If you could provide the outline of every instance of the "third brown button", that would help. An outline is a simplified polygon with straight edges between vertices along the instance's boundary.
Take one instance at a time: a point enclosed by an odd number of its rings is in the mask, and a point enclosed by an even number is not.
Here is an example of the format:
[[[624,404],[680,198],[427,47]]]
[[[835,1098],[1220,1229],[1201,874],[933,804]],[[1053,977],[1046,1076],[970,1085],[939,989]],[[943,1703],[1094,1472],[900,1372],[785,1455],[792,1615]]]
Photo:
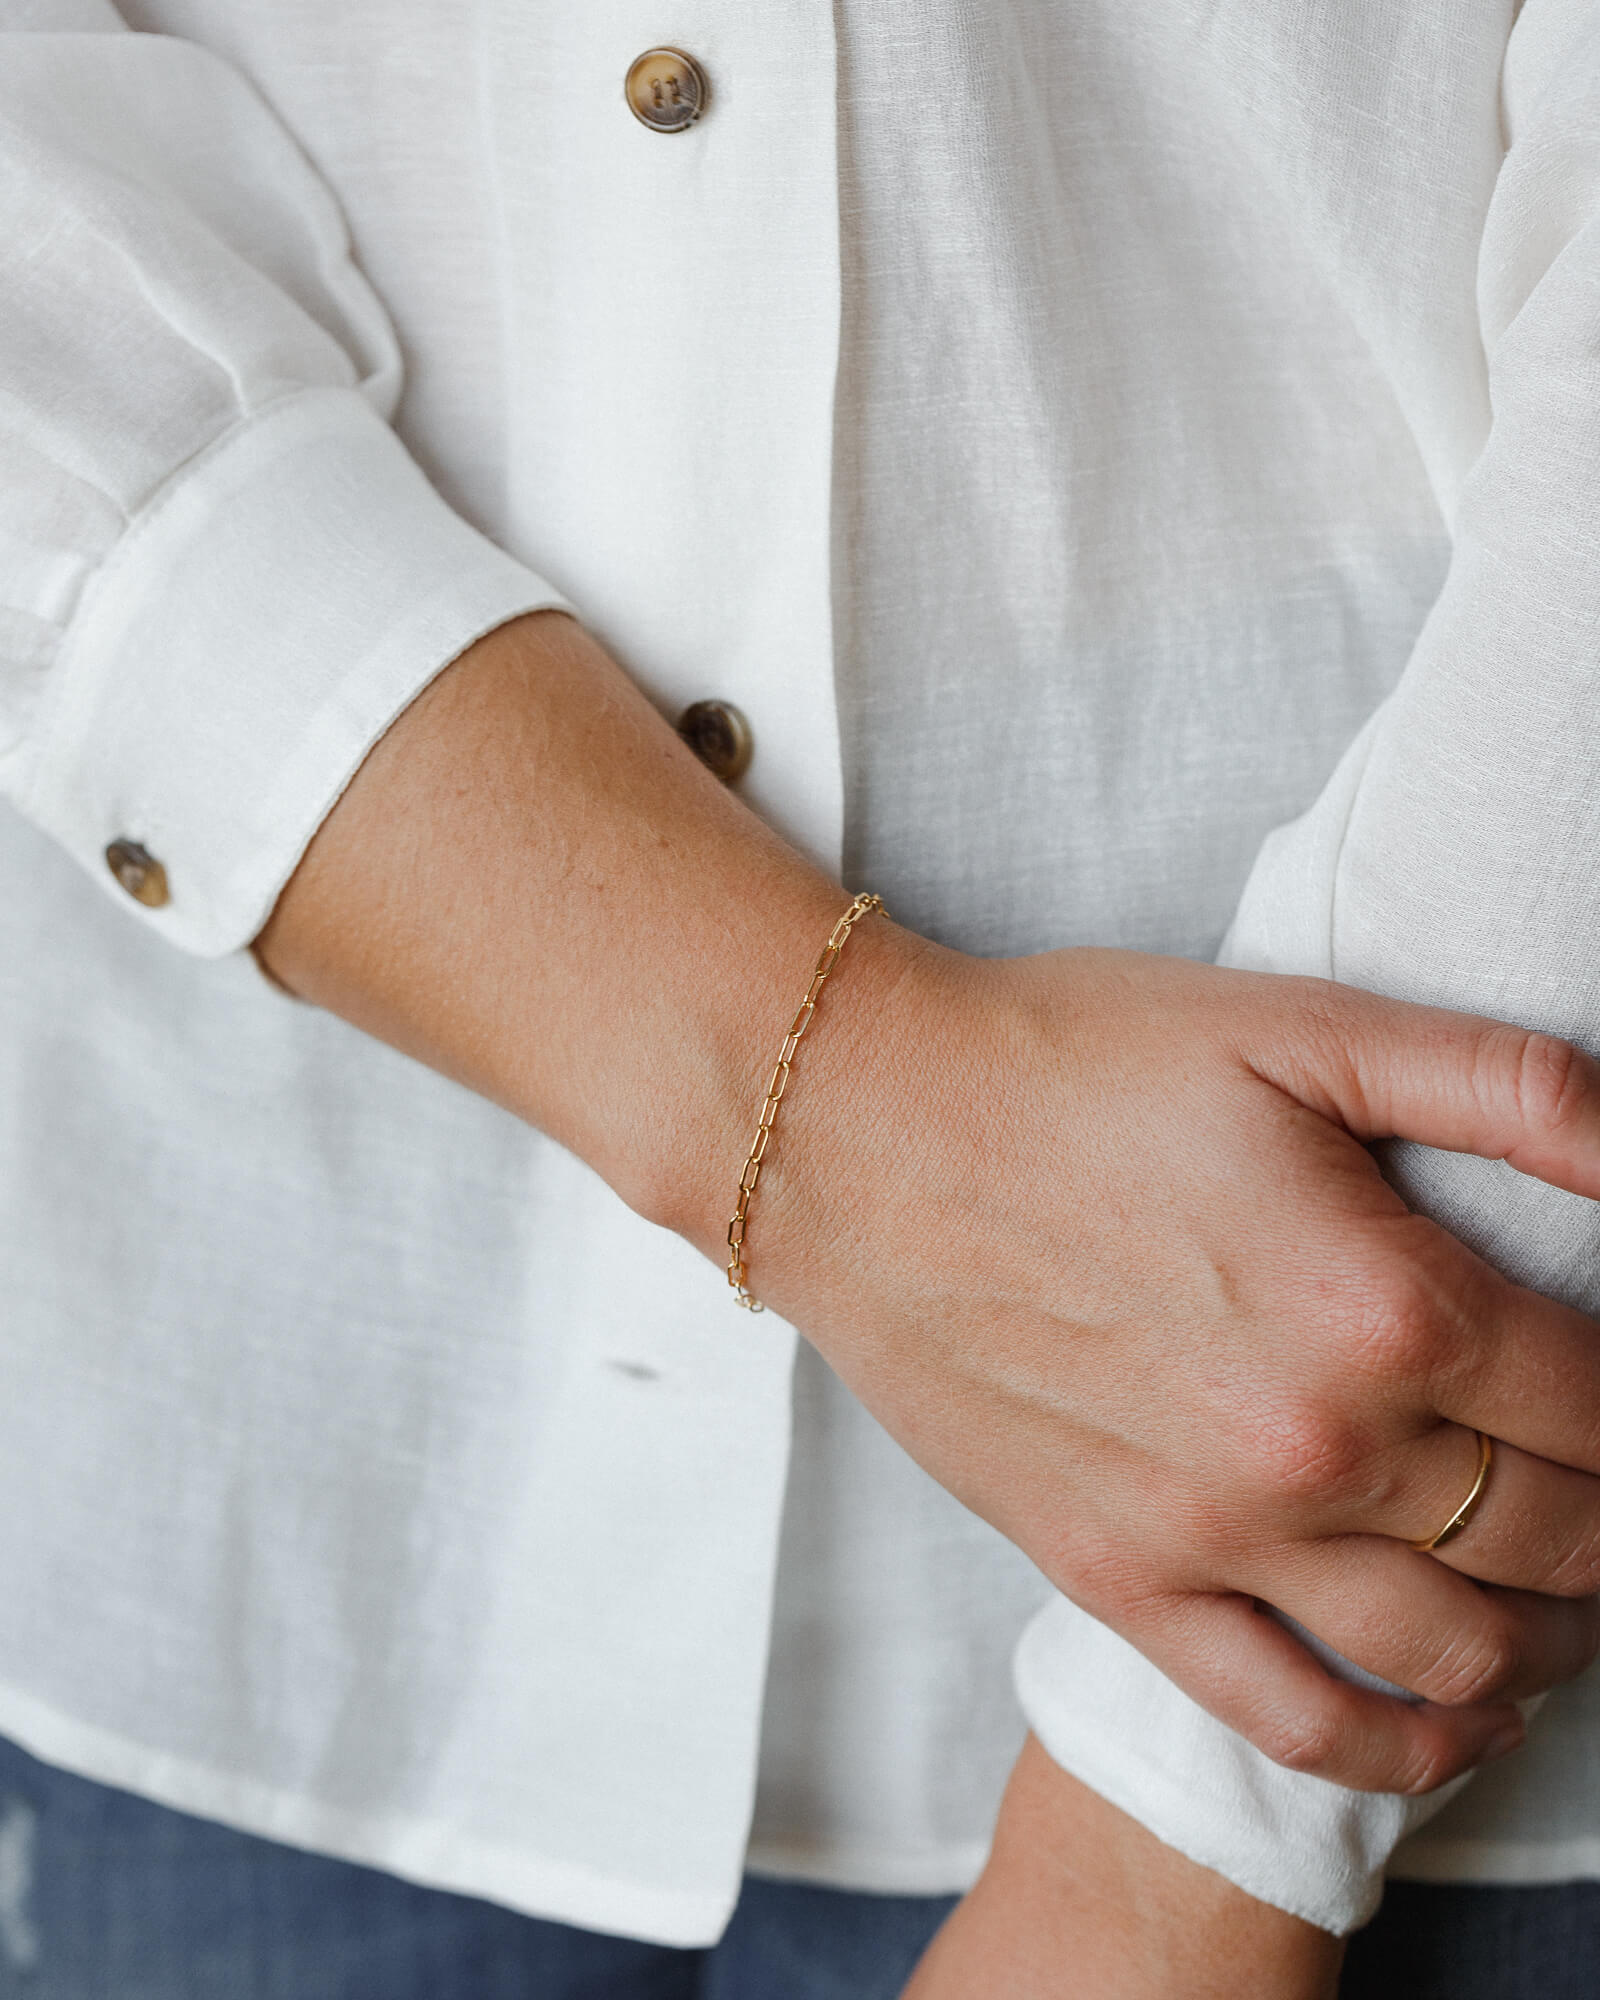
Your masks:
[[[731,703],[713,698],[695,702],[684,709],[677,721],[677,731],[701,762],[720,779],[730,783],[740,777],[749,766],[753,752],[753,735],[744,714]]]
[[[683,131],[700,116],[709,94],[706,75],[695,60],[684,52],[670,47],[656,47],[641,54],[628,69],[624,94],[635,117],[651,130],[664,133]]]

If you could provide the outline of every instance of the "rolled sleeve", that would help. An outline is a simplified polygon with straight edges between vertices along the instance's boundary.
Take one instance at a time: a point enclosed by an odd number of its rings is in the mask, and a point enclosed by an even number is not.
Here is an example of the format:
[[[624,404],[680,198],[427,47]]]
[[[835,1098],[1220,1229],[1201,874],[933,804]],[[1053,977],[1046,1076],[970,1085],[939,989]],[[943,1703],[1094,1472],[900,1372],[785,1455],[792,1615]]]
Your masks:
[[[435,675],[482,634],[520,613],[564,604],[557,591],[450,511],[386,424],[357,390],[313,389],[284,398],[231,429],[157,491],[86,587],[51,674],[30,792],[17,803],[143,920],[180,947],[210,957],[238,948],[256,933],[311,837],[377,737]],[[136,842],[163,866],[169,900],[149,909],[125,895],[104,858],[114,841]]]
[[[1129,1643],[1065,1599],[1056,1599],[1028,1627],[1015,1658],[1018,1694],[1030,1725],[1053,1760],[1190,1859],[1223,1875],[1247,1893],[1337,1935],[1368,1922],[1381,1901],[1384,1865],[1397,1841],[1439,1809],[1464,1780],[1422,1799],[1354,1791],[1274,1764],[1183,1693]]]

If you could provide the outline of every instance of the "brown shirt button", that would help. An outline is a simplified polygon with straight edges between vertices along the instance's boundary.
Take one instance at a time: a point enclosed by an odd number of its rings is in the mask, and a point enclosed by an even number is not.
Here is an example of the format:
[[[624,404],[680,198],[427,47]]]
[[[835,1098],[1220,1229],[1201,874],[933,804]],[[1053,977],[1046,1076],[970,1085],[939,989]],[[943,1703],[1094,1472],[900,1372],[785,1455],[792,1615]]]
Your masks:
[[[704,765],[716,776],[726,782],[732,782],[741,776],[749,766],[753,752],[753,736],[746,718],[734,704],[719,700],[701,700],[686,707],[676,722],[678,733]]]
[[[164,866],[139,844],[125,839],[117,839],[105,849],[105,858],[110,871],[124,891],[135,900],[148,907],[161,907],[169,901],[169,890]]]
[[[630,67],[625,82],[625,97],[635,117],[653,131],[668,133],[683,131],[698,118],[706,103],[709,93],[706,75],[692,57],[672,47],[657,47],[642,53]]]

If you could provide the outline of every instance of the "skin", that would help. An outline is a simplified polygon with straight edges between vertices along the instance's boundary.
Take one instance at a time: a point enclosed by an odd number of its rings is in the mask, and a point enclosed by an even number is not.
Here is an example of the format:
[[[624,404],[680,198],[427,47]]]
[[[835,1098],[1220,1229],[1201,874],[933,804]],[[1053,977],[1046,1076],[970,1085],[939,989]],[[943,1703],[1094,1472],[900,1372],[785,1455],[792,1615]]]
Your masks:
[[[1521,1735],[1513,1699],[1581,1672],[1600,1644],[1600,1347],[1590,1320],[1510,1285],[1392,1193],[1362,1142],[1393,1135],[1500,1158],[1577,1193],[1600,1199],[1600,1077],[1585,1057],[1546,1036],[1337,988],[1107,950],[988,962],[938,948],[875,915],[857,927],[803,1046],[749,1216],[749,1276],[935,1477],[1022,1547],[1057,1585],[1136,1644],[1193,1696],[1284,1764],[1364,1788],[1425,1791]],[[281,984],[506,1106],[586,1159],[637,1212],[680,1233],[721,1266],[734,1189],[779,1041],[845,897],[703,770],[621,670],[574,621],[544,613],[490,634],[438,679],[380,741],[308,850],[256,947]],[[1332,1679],[1257,1603],[1275,1604],[1368,1668],[1430,1698],[1412,1707]],[[1477,1427],[1500,1439],[1492,1485],[1471,1531],[1432,1557],[1406,1547],[1448,1518],[1472,1477]]]
[[[1274,1996],[1274,2000],[1336,2000],[1343,1942],[1242,1892],[1224,1878],[1189,1861],[1055,1766],[1030,1737],[1007,1788],[990,1860],[979,1883],[943,1926],[906,1989],[903,2000],[1070,2000],[1235,2000],[1239,1994]]]

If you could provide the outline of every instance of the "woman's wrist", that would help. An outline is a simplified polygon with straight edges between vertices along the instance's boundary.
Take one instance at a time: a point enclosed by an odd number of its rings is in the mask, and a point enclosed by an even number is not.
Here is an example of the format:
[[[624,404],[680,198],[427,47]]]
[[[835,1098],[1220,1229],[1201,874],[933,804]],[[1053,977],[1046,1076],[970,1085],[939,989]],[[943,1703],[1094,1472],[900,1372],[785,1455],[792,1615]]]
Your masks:
[[[979,1884],[936,1939],[906,1994],[906,2000],[967,2000],[977,1992],[1005,1994],[1008,2000],[1233,2000],[1334,2000],[1343,1953],[1342,1941],[1241,1891],[1224,1878],[1190,1861],[1052,1763],[1037,1741],[1030,1737],[1007,1791],[989,1864]]]
[[[857,920],[819,996],[809,1025],[793,1053],[775,1112],[768,1095],[820,951],[851,900],[835,890],[825,924],[802,944],[793,930],[782,942],[783,956],[795,962],[784,984],[743,999],[727,1021],[738,1047],[729,1065],[738,1111],[737,1142],[731,1151],[711,1140],[695,1171],[710,1163],[715,1186],[682,1232],[726,1265],[729,1228],[761,1119],[770,1116],[770,1133],[744,1220],[742,1249],[746,1281],[757,1295],[793,1315],[803,1291],[847,1282],[851,1261],[873,1235],[874,1217],[892,1205],[896,1154],[917,1125],[925,1080],[915,1073],[916,1022],[926,1011],[926,968],[935,950],[876,910]]]

